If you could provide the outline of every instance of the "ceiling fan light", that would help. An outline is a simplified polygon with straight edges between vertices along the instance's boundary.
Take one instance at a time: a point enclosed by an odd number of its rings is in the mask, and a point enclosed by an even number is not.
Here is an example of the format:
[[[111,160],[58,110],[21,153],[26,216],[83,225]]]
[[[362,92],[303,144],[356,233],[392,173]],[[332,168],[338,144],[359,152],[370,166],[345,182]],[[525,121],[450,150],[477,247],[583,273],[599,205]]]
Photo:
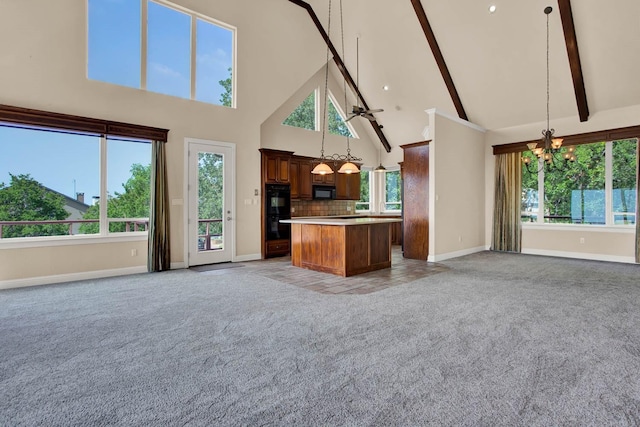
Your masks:
[[[321,175],[325,175],[334,173],[330,166],[323,162],[322,162],[317,165],[314,168],[311,173],[314,174]]]
[[[338,171],[339,173],[343,173],[347,174],[356,173],[360,172],[359,168],[354,163],[350,162],[347,162],[342,165]]]

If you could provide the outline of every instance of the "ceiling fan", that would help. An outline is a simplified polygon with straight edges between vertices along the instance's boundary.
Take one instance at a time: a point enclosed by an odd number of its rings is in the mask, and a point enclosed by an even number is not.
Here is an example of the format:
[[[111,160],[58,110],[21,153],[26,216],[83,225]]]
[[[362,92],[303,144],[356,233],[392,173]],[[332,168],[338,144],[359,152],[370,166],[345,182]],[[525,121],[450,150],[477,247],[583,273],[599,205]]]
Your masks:
[[[371,121],[375,121],[376,120],[372,113],[384,112],[384,109],[366,109],[360,106],[354,105],[352,110],[352,114],[344,121],[348,121],[358,116],[366,118]]]
[[[384,112],[384,109],[366,109],[358,105],[354,105],[351,114],[345,121],[349,121],[355,117],[359,116],[366,118],[371,121],[375,121],[376,120],[372,113]],[[356,39],[356,53],[357,51],[356,60],[356,86],[359,87],[359,36]]]

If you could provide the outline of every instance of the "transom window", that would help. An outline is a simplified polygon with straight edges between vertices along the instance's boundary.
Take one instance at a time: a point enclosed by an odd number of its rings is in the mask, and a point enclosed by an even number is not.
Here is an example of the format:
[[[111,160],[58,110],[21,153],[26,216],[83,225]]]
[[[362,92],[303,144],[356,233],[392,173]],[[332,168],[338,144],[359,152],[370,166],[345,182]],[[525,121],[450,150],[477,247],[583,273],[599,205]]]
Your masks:
[[[537,159],[529,152],[524,155],[532,158],[531,164],[537,171],[530,173],[523,167],[522,182],[522,222],[577,224],[604,225],[635,225],[636,193],[637,138],[620,140],[577,145],[575,149],[576,162],[565,164],[563,169],[550,169],[542,166],[542,162],[536,169]]]
[[[235,28],[163,0],[130,0],[124,1],[102,0],[88,0],[88,78],[101,81],[224,106],[234,107],[234,78]]]

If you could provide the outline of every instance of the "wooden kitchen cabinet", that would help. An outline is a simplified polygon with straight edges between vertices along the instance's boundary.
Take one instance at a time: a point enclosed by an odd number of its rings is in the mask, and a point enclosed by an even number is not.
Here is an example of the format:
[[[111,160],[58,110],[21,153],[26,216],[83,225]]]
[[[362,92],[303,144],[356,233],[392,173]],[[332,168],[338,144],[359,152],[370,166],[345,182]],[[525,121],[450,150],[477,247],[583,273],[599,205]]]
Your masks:
[[[337,167],[335,167],[331,161],[326,163],[334,170],[333,174],[322,175],[316,174],[312,174],[312,185],[335,185],[335,176],[337,173]],[[312,165],[315,167],[316,164]]]
[[[336,199],[341,200],[360,200],[360,190],[361,178],[360,173],[344,174],[335,172]]]
[[[260,149],[262,156],[262,169],[263,183],[284,184],[290,183],[290,162],[293,152],[287,151],[264,149]]]
[[[425,141],[401,146],[404,151],[404,157],[402,165],[403,199],[403,254],[405,258],[424,260],[428,259],[429,249],[429,141]]]
[[[311,163],[309,159],[292,156],[290,163],[291,200],[292,199],[312,200],[312,178],[311,169],[312,171]]]

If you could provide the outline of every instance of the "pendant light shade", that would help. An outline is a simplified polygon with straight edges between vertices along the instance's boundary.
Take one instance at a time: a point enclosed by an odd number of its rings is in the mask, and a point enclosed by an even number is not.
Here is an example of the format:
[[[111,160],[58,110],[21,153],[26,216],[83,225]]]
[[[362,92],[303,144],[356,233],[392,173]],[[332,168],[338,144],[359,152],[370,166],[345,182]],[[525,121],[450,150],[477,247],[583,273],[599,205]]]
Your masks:
[[[379,166],[374,169],[374,172],[386,172],[386,169],[380,162]]]
[[[338,172],[341,173],[349,174],[354,173],[359,173],[360,171],[357,165],[349,161],[348,161],[341,166]]]
[[[334,172],[330,166],[323,162],[322,162],[317,165],[314,168],[311,173],[313,174],[322,175],[333,174]]]

